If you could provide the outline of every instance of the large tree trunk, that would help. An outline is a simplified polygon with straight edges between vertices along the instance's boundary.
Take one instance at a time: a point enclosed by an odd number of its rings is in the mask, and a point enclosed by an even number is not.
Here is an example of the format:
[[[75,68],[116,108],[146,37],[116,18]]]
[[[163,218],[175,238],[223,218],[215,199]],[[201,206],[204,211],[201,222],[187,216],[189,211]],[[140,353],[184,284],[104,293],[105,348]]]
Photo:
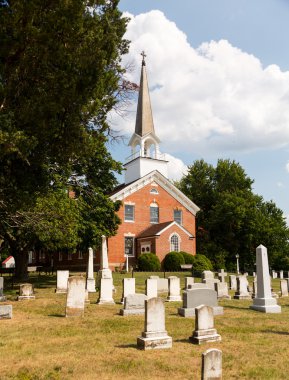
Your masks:
[[[28,279],[28,274],[27,270],[28,262],[28,251],[26,250],[15,250],[15,252],[13,252],[13,256],[15,260],[15,279],[18,281],[27,281]]]

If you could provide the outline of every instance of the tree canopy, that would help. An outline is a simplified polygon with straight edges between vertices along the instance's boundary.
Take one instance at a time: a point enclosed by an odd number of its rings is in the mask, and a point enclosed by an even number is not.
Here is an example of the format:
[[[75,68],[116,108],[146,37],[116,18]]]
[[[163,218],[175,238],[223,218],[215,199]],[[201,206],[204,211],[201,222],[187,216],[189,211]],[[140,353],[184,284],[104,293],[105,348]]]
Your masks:
[[[236,261],[236,254],[240,255],[240,263],[243,270],[254,269],[256,247],[261,244],[267,247],[270,264],[276,269],[289,269],[289,230],[282,212],[273,201],[266,202],[262,197],[254,193],[252,189],[253,180],[249,178],[242,167],[234,161],[219,159],[216,167],[201,160],[197,160],[189,168],[188,174],[182,178],[178,186],[185,194],[201,208],[197,218],[197,252],[206,255],[214,264],[217,269],[223,267],[234,270]]]
[[[118,9],[118,0],[69,0],[65,1],[37,0],[26,1],[18,0],[0,0],[0,199],[0,238],[7,243],[16,260],[16,268],[24,267],[19,261],[37,244],[49,249],[72,248],[80,245],[85,248],[97,244],[101,235],[115,234],[119,221],[114,214],[119,205],[110,201],[107,195],[117,183],[113,172],[122,170],[120,164],[113,160],[106,148],[110,128],[107,122],[107,115],[120,101],[120,84],[124,71],[120,63],[121,56],[127,52],[128,42],[123,39],[127,21]],[[68,199],[68,190],[73,190],[76,198]]]

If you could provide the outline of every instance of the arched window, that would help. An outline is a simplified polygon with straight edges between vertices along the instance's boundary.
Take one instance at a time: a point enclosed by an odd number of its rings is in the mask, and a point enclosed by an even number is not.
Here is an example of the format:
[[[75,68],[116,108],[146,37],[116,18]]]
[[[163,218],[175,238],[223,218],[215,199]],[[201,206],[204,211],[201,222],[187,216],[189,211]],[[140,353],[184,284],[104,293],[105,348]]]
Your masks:
[[[158,203],[151,203],[150,206],[150,223],[159,223],[159,208],[157,204]]]
[[[158,190],[154,188],[153,187],[150,191],[151,194],[159,194]]]
[[[173,234],[170,238],[170,251],[174,251],[179,252],[180,250],[180,240],[178,235],[177,234]]]

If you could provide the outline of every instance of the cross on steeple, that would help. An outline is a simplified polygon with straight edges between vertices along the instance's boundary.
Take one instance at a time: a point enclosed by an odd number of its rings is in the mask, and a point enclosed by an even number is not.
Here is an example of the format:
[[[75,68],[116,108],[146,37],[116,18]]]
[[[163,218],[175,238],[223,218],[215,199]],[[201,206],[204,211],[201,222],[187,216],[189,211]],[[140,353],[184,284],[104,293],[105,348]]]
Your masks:
[[[142,66],[145,66],[145,59],[146,55],[144,51],[141,52],[142,60]]]

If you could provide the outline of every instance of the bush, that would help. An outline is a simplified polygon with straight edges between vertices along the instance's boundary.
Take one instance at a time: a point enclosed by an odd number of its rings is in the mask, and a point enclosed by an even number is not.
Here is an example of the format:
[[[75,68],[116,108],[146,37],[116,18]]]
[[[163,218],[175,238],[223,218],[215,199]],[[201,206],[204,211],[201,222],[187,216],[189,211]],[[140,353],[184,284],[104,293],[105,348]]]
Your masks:
[[[181,252],[177,252],[171,251],[173,252],[170,252],[165,256],[163,266],[164,264],[164,269],[167,271],[179,271],[181,265],[185,264],[185,260]]]
[[[204,271],[208,270],[212,271],[213,270],[213,266],[210,260],[205,256],[201,254],[196,254],[193,258],[192,274],[200,276],[200,274]]]
[[[181,251],[180,253],[182,254],[185,261],[185,264],[193,264],[194,260],[194,256],[193,255],[186,252]]]
[[[153,253],[142,253],[138,258],[138,269],[141,271],[160,271],[161,266],[159,258]]]

